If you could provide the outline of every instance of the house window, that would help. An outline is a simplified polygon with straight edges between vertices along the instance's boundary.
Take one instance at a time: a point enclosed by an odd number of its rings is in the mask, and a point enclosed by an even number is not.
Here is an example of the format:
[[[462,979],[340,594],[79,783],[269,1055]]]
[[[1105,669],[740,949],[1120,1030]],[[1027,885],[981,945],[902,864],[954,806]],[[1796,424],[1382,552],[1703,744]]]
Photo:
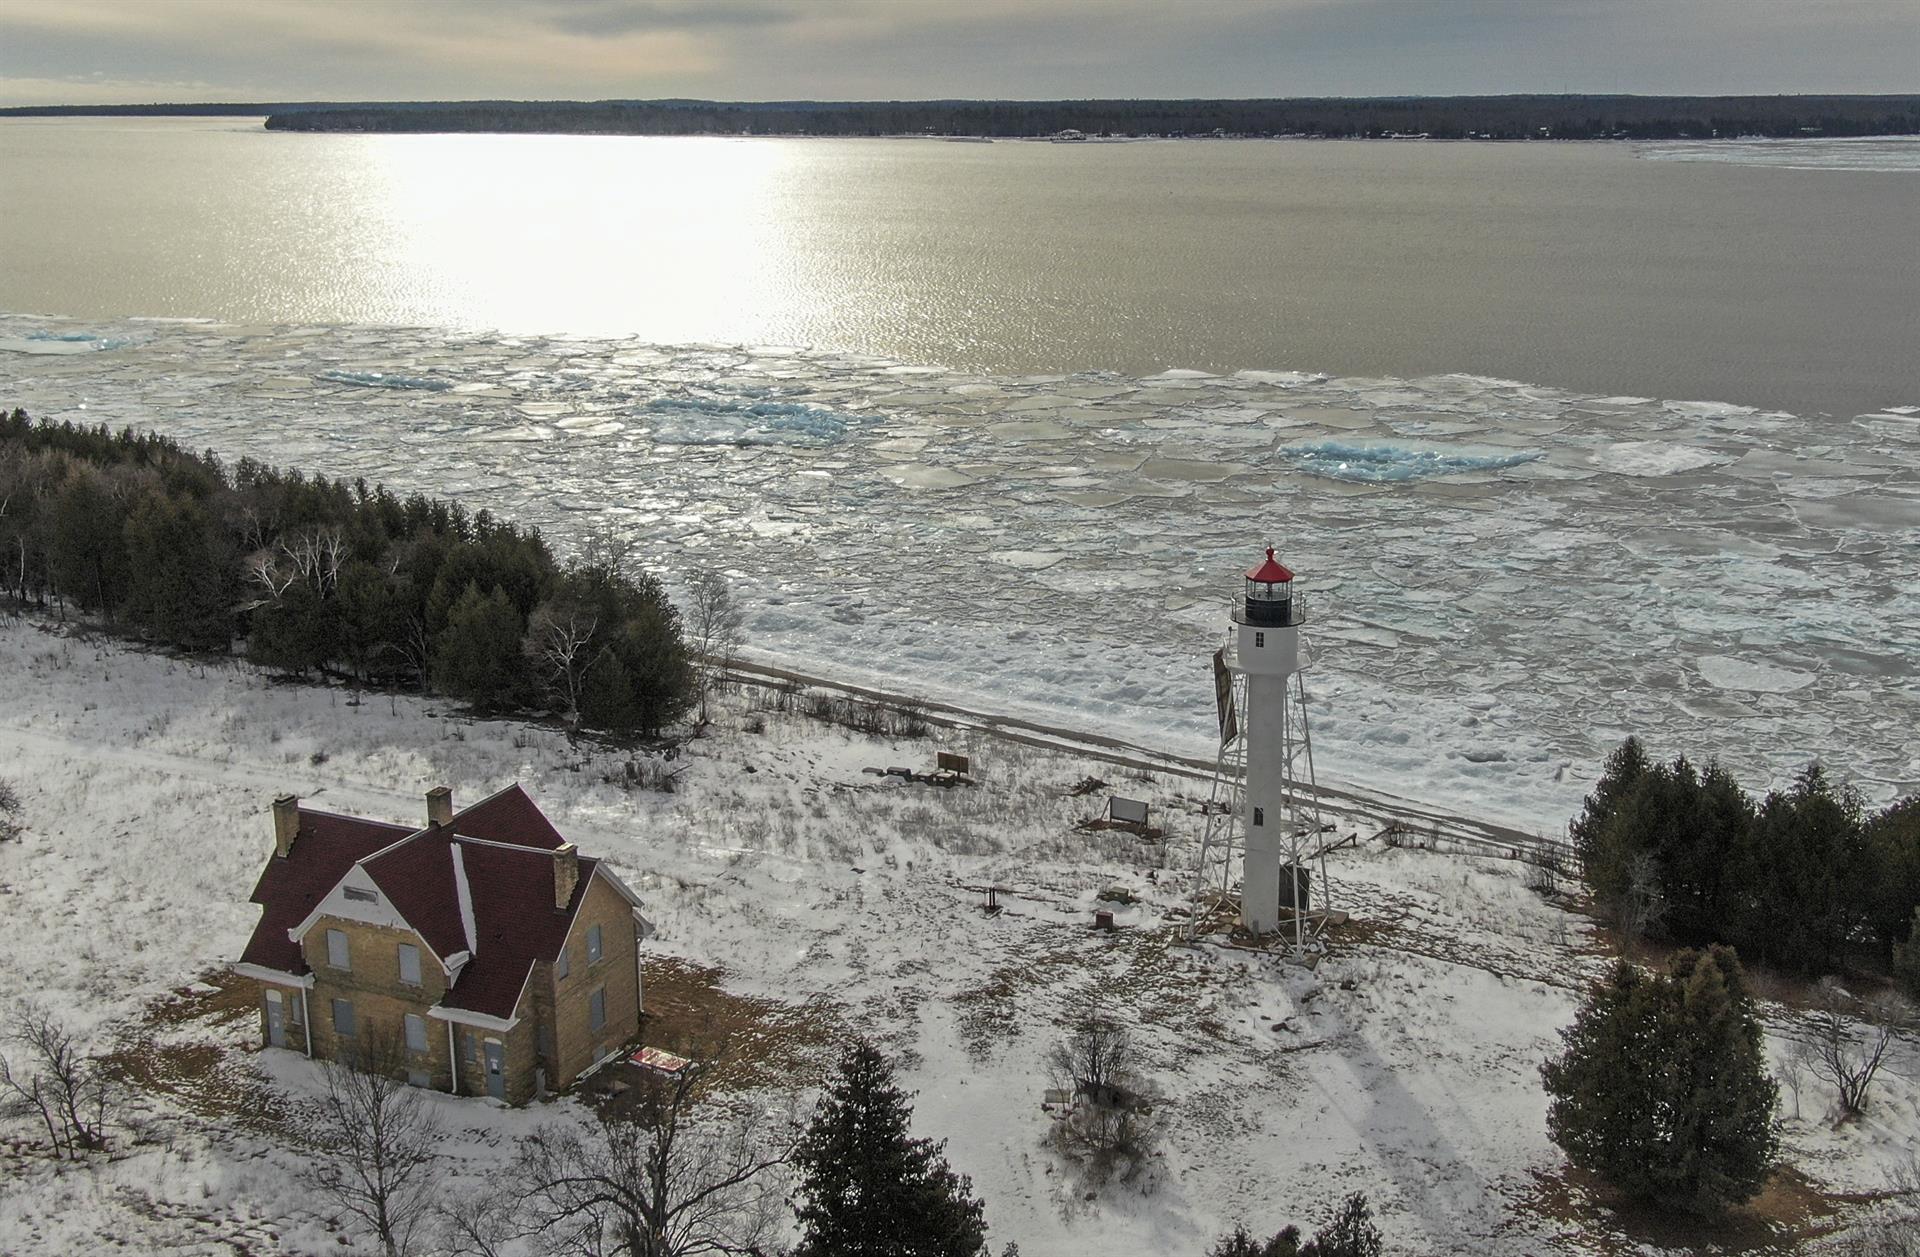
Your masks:
[[[350,953],[348,936],[342,931],[330,928],[326,933],[328,962],[332,967],[345,971],[350,971]]]
[[[378,903],[378,895],[374,890],[350,886],[343,889],[345,898],[350,901],[366,903]]]
[[[424,1017],[408,1013],[404,1018],[406,1045],[410,1052],[423,1054],[428,1051],[427,1028]]]
[[[352,1002],[344,999],[333,999],[332,1004],[332,1015],[333,1027],[336,1034],[343,1037],[353,1037],[356,1032],[355,1010]]]
[[[596,924],[589,927],[587,934],[587,952],[589,964],[596,964],[602,959],[603,951],[602,927]]]
[[[1264,822],[1264,809],[1256,806],[1253,810],[1253,824],[1256,826],[1262,826]]]
[[[424,1089],[431,1086],[431,1077],[427,1071],[419,1070],[409,1070],[408,1075],[408,1082],[410,1086]]]
[[[421,984],[420,954],[417,947],[407,944],[399,944],[398,949],[399,976],[402,983],[417,986]]]
[[[1255,648],[1264,648],[1264,632],[1257,631],[1255,635]]]
[[[474,1033],[470,1032],[462,1033],[463,1057],[466,1063],[471,1064],[477,1059],[477,1039]]]
[[[589,1017],[590,1029],[597,1032],[605,1028],[606,1022],[605,995],[604,988],[599,988],[592,992],[589,1003]]]
[[[555,1057],[554,1035],[551,1025],[540,1025],[538,1040],[540,1054],[550,1061]]]
[[[556,980],[563,979],[569,975],[570,965],[569,950],[563,945],[554,964],[554,973]]]

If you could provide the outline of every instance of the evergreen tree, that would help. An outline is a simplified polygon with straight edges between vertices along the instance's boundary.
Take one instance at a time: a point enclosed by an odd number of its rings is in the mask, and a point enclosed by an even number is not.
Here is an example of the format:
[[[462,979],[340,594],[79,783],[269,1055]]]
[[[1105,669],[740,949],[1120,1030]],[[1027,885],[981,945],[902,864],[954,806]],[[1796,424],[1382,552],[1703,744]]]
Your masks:
[[[1382,1257],[1384,1240],[1372,1221],[1371,1209],[1364,1193],[1355,1193],[1344,1200],[1334,1220],[1303,1244],[1299,1227],[1289,1225],[1263,1242],[1241,1227],[1221,1237],[1209,1251],[1206,1257]]]
[[[1601,779],[1585,800],[1582,815],[1570,825],[1570,835],[1574,850],[1584,869],[1590,869],[1599,856],[1599,845],[1602,832],[1627,797],[1651,766],[1639,738],[1630,736],[1607,759]]]
[[[643,718],[640,704],[636,700],[632,679],[618,653],[608,650],[593,661],[586,672],[581,694],[581,720],[589,727],[620,733],[629,733],[639,728]]]
[[[1263,1241],[1248,1232],[1242,1225],[1221,1237],[1208,1252],[1206,1257],[1299,1257],[1300,1249],[1299,1245],[1300,1233],[1297,1227],[1289,1226]]]
[[[337,605],[334,600],[322,598],[306,581],[294,581],[275,599],[254,609],[247,640],[248,658],[260,665],[300,676],[322,668],[339,654],[341,630]]]
[[[433,666],[434,684],[439,691],[482,708],[496,709],[513,705],[520,690],[526,666],[520,647],[524,628],[520,615],[504,590],[497,586],[484,596],[477,585],[470,585],[449,611],[446,628],[436,638]]]
[[[1848,787],[1834,785],[1817,762],[1803,770],[1789,790],[1769,794],[1734,861],[1732,875],[1743,894],[1731,929],[1733,940],[1752,955],[1802,971],[1830,970],[1843,962],[1848,945],[1862,933],[1869,915],[1871,865],[1858,796]]]
[[[1383,1250],[1382,1236],[1371,1220],[1371,1209],[1364,1194],[1356,1193],[1345,1199],[1333,1222],[1320,1230],[1300,1251],[1301,1257],[1381,1257]]]
[[[891,1063],[871,1044],[860,1040],[846,1050],[793,1159],[800,1173],[795,1214],[803,1235],[793,1257],[971,1257],[985,1252],[984,1205],[972,1196],[969,1178],[953,1173],[943,1155],[944,1144],[910,1137],[910,1098],[895,1085]]]
[[[1894,978],[1913,1001],[1920,1002],[1920,907],[1916,907],[1911,920],[1909,933],[1905,942],[1894,944],[1892,954]]]
[[[1727,948],[1715,947],[1704,953],[1681,952],[1668,975],[1647,974],[1623,961],[1594,992],[1561,1037],[1565,1051],[1542,1066],[1543,1083],[1550,1097],[1548,1132],[1576,1166],[1598,1173],[1632,1197],[1705,1213],[1747,1199],[1762,1187],[1778,1147],[1773,1121],[1778,1089],[1766,1072],[1762,1033],[1736,957]]]
[[[127,611],[130,618],[165,642],[188,650],[226,649],[231,643],[234,560],[205,508],[196,499],[151,493],[136,507],[126,522],[124,542],[129,562]]]
[[[1866,822],[1866,837],[1871,865],[1869,929],[1882,945],[1890,947],[1908,936],[1912,914],[1920,909],[1920,793],[1902,799],[1875,814]]]
[[[119,495],[111,491],[105,475],[86,467],[69,476],[54,498],[50,515],[50,541],[52,573],[61,590],[82,608],[112,618],[124,600],[128,575],[123,535],[127,508]]]

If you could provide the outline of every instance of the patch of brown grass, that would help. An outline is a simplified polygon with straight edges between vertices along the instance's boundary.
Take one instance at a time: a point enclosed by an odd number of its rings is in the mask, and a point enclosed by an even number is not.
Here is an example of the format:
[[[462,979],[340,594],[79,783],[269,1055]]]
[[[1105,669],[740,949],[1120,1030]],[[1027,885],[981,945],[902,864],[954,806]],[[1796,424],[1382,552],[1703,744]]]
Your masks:
[[[1570,1251],[1615,1252],[1629,1244],[1689,1252],[1761,1257],[1794,1255],[1808,1241],[1837,1232],[1845,1225],[1848,1208],[1872,1202],[1873,1194],[1828,1192],[1791,1165],[1776,1170],[1758,1196],[1715,1217],[1698,1217],[1674,1210],[1628,1200],[1595,1175],[1568,1165],[1553,1173],[1535,1173],[1533,1187],[1516,1203],[1521,1211],[1576,1226],[1591,1249],[1575,1244]]]
[[[262,1073],[234,1053],[235,1026],[256,1015],[260,984],[223,970],[204,975],[199,985],[209,989],[182,988],[151,1002],[137,1019],[117,1033],[115,1046],[101,1057],[110,1078],[143,1094],[167,1097],[198,1116],[264,1133],[283,1133],[293,1115]]]
[[[841,1007],[823,999],[794,1004],[724,990],[726,970],[675,958],[650,959],[645,976],[646,1011],[641,1024],[641,1043],[700,1060],[718,1054],[712,1085],[726,1092],[766,1087],[793,1088],[818,1084],[835,1061],[834,1047],[847,1036]]]

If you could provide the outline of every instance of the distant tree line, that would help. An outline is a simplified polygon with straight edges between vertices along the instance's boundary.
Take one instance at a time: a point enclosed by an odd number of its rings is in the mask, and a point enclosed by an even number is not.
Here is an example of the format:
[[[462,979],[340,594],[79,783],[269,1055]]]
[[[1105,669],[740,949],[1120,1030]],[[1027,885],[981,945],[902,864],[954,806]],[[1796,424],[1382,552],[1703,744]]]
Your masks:
[[[1629,738],[1608,759],[1605,771],[1570,830],[1574,849],[1593,894],[1632,933],[1654,933],[1694,946],[1729,944],[1747,958],[1806,973],[1834,972],[1863,957],[1920,976],[1920,795],[1908,796],[1870,815],[1852,788],[1836,782],[1815,762],[1786,787],[1755,802],[1717,762],[1697,767],[1683,755],[1666,764],[1651,761],[1638,738]]]
[[[298,107],[269,113],[265,126],[273,130],[391,132],[530,132],[578,134],[879,136],[921,134],[1007,138],[1047,136],[1070,128],[1093,136],[1309,136],[1352,139],[1423,134],[1438,139],[1631,139],[1895,135],[1920,134],[1920,96],[1669,97],[1610,95],[1518,95],[1352,99],[804,102],[733,103],[698,101],[479,101]]]
[[[181,650],[226,651],[242,636],[250,659],[294,676],[329,673],[367,684],[421,687],[490,711],[549,710],[576,726],[651,734],[690,710],[696,687],[678,616],[658,580],[632,564],[630,549],[611,537],[592,538],[578,562],[559,565],[540,534],[423,494],[401,498],[380,485],[312,477],[245,459],[228,469],[212,453],[194,454],[157,434],[37,423],[19,409],[0,419],[0,593],[42,608],[75,609],[117,629]]]

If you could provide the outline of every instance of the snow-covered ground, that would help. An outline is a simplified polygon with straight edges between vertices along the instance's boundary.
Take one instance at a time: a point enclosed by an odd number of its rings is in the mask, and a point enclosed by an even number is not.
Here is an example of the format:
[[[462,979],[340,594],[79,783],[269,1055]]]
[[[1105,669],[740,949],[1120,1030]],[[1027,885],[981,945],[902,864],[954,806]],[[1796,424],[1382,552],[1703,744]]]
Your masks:
[[[443,781],[468,800],[519,779],[583,852],[609,857],[660,927],[648,950],[658,998],[687,998],[708,971],[780,1069],[801,1080],[825,1066],[835,1037],[855,1029],[877,1036],[902,1063],[921,1132],[939,1136],[986,1200],[993,1238],[1034,1257],[1105,1253],[1199,1254],[1223,1228],[1321,1220],[1345,1192],[1368,1192],[1397,1253],[1611,1253],[1629,1241],[1572,1221],[1584,1207],[1546,1136],[1537,1067],[1604,958],[1585,921],[1527,890],[1522,866],[1359,844],[1332,857],[1332,893],[1356,920],[1315,973],[1248,952],[1178,946],[1168,924],[1197,835],[1191,800],[1205,784],[971,734],[889,743],[729,699],[715,736],[691,743],[672,794],[609,785],[616,757],[583,758],[551,729],[466,720],[439,703],[277,683],[242,665],[207,666],[65,636],[42,622],[0,617],[0,775],[21,788],[29,833],[0,851],[0,996],[31,996],[58,1009],[98,1047],[134,1053],[156,1080],[138,1106],[143,1132],[113,1163],[63,1170],[0,1146],[0,1251],[23,1254],[125,1249],[197,1253],[338,1251],[285,1136],[316,1087],[311,1067],[292,1054],[258,1051],[256,1023],[195,982],[236,956],[256,916],[245,897],[271,844],[268,799],[291,789],[315,806],[401,820],[422,814],[424,789]],[[1068,1017],[1092,1000],[1133,1024],[1168,1125],[1152,1192],[1110,1187],[1093,1199],[1046,1145],[1044,1058]],[[1920,1054],[1906,1042],[1862,1122],[1830,1130],[1817,1083],[1805,1086],[1787,1150],[1817,1190],[1876,1191],[1889,1163],[1920,1148]],[[450,1127],[448,1183],[456,1187],[503,1163],[516,1133],[577,1112],[571,1100],[519,1113],[439,1098]],[[1173,828],[1166,855],[1123,834],[1077,830],[1105,796],[1070,797],[1068,787],[1091,774],[1153,802]],[[930,764],[935,745],[972,752],[982,785],[949,791],[866,775],[866,766]],[[1097,899],[1114,885],[1132,893],[1111,935],[1088,928]],[[981,913],[979,884],[1013,886],[1000,916]],[[1769,1005],[1776,1057],[1792,1015]]]
[[[1920,788],[1920,689],[1910,682],[1920,647],[1920,399],[1867,416],[1800,416],[1717,403],[1586,396],[1516,381],[1449,375],[1403,381],[1250,370],[1233,374],[987,376],[841,354],[360,326],[264,327],[136,321],[106,325],[0,316],[0,401],[42,417],[155,428],[195,447],[448,496],[543,529],[565,550],[588,524],[623,528],[669,573],[704,560],[729,569],[747,604],[756,659],[1194,754],[1210,753],[1212,683],[1206,667],[1239,576],[1270,543],[1297,572],[1316,663],[1308,676],[1321,770],[1328,778],[1555,833],[1590,785],[1589,768],[1630,731],[1662,755],[1718,756],[1754,789],[1783,784],[1821,747],[1877,802]]]

